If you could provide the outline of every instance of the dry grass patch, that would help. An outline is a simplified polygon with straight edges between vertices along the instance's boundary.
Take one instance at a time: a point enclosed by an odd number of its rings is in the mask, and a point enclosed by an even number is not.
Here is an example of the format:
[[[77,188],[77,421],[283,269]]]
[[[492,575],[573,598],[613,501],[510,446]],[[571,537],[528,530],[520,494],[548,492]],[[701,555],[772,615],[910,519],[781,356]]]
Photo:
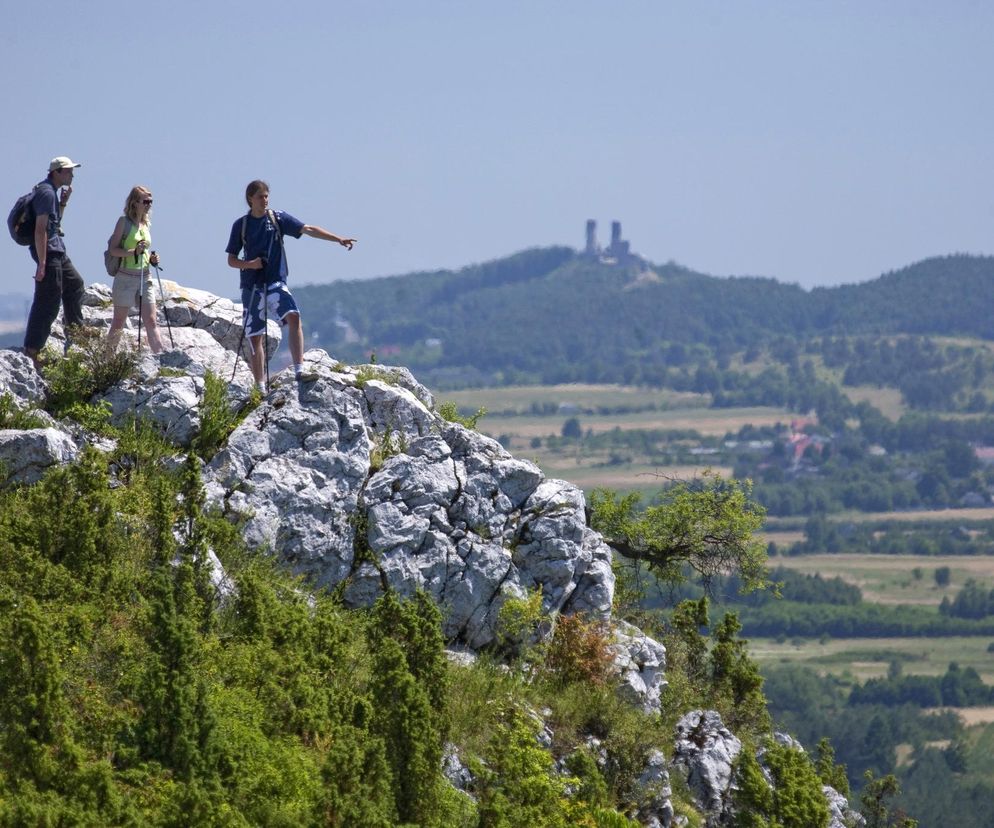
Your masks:
[[[926,556],[865,554],[846,553],[793,556],[781,556],[771,560],[771,564],[783,566],[807,574],[820,574],[823,578],[839,577],[863,590],[864,601],[885,604],[938,605],[946,595],[952,600],[968,578],[973,578],[987,588],[994,588],[994,556]],[[945,587],[939,587],[934,581],[934,570],[947,565],[951,571],[951,582]],[[921,578],[915,578],[915,569],[920,571]]]
[[[505,434],[524,438],[558,436],[566,419],[577,416],[583,430],[598,434],[618,428],[622,430],[695,430],[703,436],[723,436],[730,432],[738,432],[744,425],[765,426],[788,422],[797,416],[783,409],[767,407],[733,409],[688,408],[614,415],[573,415],[562,413],[546,416],[529,415],[508,417],[486,416],[480,423],[480,430],[493,437]]]
[[[902,393],[896,388],[884,387],[882,388],[870,385],[848,387],[840,385],[840,390],[855,404],[867,402],[879,410],[888,419],[895,422],[908,410],[904,402]]]
[[[654,405],[665,408],[701,407],[710,403],[710,395],[668,390],[652,390],[636,386],[601,384],[561,384],[542,386],[512,386],[441,392],[435,396],[455,402],[459,407],[476,409],[482,406],[492,411],[515,411],[526,413],[531,410],[533,404],[541,406],[549,404],[587,408],[628,406],[635,407]],[[551,417],[568,416],[561,411]]]
[[[982,725],[994,723],[994,706],[987,707],[953,708],[931,708],[927,711],[938,713],[950,711],[955,712],[966,726]]]
[[[946,637],[908,637],[829,639],[824,641],[797,639],[783,642],[765,638],[750,639],[749,653],[762,667],[792,663],[807,666],[822,675],[832,675],[861,682],[886,676],[890,661],[899,660],[905,675],[941,676],[945,674],[951,662],[957,662],[962,668],[973,667],[987,684],[994,684],[994,654],[987,652],[990,636],[950,636]]]

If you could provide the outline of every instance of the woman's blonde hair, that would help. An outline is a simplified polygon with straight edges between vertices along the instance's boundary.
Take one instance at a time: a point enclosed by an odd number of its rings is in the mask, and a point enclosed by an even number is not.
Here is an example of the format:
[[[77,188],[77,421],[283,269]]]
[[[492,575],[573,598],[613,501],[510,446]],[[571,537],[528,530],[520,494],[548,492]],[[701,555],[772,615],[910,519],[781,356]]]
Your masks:
[[[148,189],[137,184],[130,192],[126,200],[124,208],[124,213],[135,225],[139,224],[139,202],[152,195]],[[150,226],[151,214],[151,209],[145,215],[145,224]]]

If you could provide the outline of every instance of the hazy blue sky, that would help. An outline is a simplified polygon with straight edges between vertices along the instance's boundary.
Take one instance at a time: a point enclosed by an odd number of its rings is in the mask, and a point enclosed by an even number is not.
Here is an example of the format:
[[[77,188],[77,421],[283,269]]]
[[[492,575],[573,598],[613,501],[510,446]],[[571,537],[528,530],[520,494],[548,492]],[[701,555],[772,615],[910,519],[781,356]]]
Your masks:
[[[934,254],[994,251],[994,104],[994,4],[981,2],[749,2],[507,2],[387,0],[278,3],[253,0],[129,4],[54,0],[43,5],[5,2],[0,25],[2,203],[5,208],[43,176],[50,157],[66,153],[83,163],[64,224],[70,254],[87,281],[106,281],[100,255],[131,184],[144,183],[155,192],[154,239],[170,278],[227,295],[236,294],[237,274],[226,266],[224,249],[231,224],[244,210],[243,187],[255,176],[270,180],[273,206],[360,241],[353,252],[309,238],[288,242],[291,285],[462,266],[534,246],[582,244],[585,219],[598,219],[602,242],[617,218],[634,250],[655,262],[672,260],[715,275],[766,275],[807,286],[862,281]],[[0,292],[30,291],[32,270],[26,252],[8,241],[0,245]]]

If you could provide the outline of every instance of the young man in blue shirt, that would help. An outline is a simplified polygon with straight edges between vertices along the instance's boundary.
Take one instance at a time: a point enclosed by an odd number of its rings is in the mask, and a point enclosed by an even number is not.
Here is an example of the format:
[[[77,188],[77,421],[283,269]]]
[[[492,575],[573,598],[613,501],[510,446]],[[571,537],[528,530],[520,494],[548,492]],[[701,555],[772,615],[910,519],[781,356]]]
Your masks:
[[[34,296],[25,332],[24,347],[26,353],[38,367],[38,354],[44,347],[62,304],[68,344],[68,334],[71,327],[83,324],[82,302],[85,286],[82,278],[67,255],[61,227],[62,216],[72,192],[73,171],[81,165],[64,156],[51,160],[47,177],[35,187],[32,202],[32,209],[35,215],[34,238],[29,250],[36,264]]]
[[[243,308],[243,320],[251,347],[250,364],[257,386],[265,394],[265,358],[263,341],[266,316],[271,316],[287,326],[288,344],[297,380],[304,381],[315,378],[303,370],[304,339],[298,306],[286,284],[288,269],[283,243],[284,236],[296,238],[305,235],[338,243],[350,251],[357,240],[338,236],[318,226],[304,224],[288,213],[269,210],[269,186],[265,181],[255,180],[246,187],[246,200],[250,209],[248,213],[234,222],[226,249],[228,265],[241,271],[240,284]]]

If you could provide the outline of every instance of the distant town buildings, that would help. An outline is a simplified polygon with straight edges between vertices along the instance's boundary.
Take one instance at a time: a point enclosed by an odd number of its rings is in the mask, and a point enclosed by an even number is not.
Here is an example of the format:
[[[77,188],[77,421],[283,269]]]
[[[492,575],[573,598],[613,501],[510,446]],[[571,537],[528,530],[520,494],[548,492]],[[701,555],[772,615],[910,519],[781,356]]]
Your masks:
[[[630,250],[630,243],[621,237],[621,221],[613,221],[611,227],[611,243],[606,249],[602,249],[596,239],[596,221],[590,218],[586,223],[586,242],[583,255],[596,259],[604,264],[628,264],[641,261],[639,257],[632,254]]]

